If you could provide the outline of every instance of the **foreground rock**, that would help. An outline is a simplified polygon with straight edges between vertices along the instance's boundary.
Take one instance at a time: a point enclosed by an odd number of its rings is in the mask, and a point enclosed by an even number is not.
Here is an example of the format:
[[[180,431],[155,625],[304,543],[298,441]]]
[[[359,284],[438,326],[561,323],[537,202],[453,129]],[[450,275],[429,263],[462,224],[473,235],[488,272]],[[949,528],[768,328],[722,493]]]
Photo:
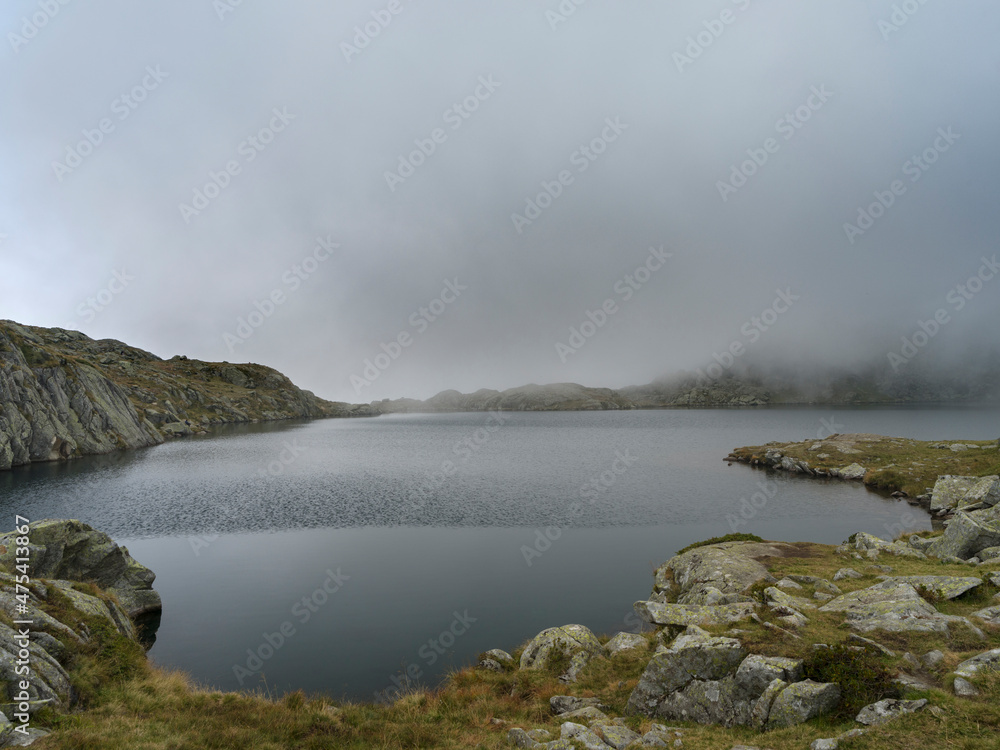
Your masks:
[[[694,605],[712,605],[736,603],[751,600],[744,593],[758,581],[776,582],[759,559],[782,556],[793,547],[780,543],[761,543],[729,542],[695,548],[670,560],[654,572],[654,594],[670,595],[677,604]]]
[[[734,623],[750,618],[755,610],[755,604],[751,602],[714,605],[691,605],[664,603],[653,601],[642,601],[634,603],[635,612],[646,622],[662,626],[700,626],[707,627]]]
[[[538,634],[527,646],[521,656],[520,669],[546,669],[552,657],[558,654],[569,658],[569,666],[559,679],[566,682],[575,682],[579,673],[592,658],[606,655],[604,648],[594,634],[586,627],[579,625],[568,625],[547,629]]]
[[[927,548],[927,554],[940,558],[955,557],[963,560],[972,558],[984,549],[1000,546],[1000,525],[989,516],[978,513],[970,513],[958,511],[945,530],[944,535],[933,541]]]
[[[995,506],[1000,500],[1000,476],[995,475],[984,477],[943,475],[938,478],[932,492],[930,510],[936,512],[947,510],[961,509],[967,506],[981,504],[987,507]]]
[[[92,618],[102,620],[124,637],[138,642],[137,630],[129,616],[116,600],[136,602],[138,611],[147,611],[154,603],[159,608],[159,597],[148,588],[154,577],[153,573],[133,560],[106,536],[77,521],[39,521],[29,526],[30,586],[20,588],[13,573],[0,572],[0,610],[12,620],[30,620],[34,623],[27,643],[17,630],[0,622],[0,680],[6,687],[0,705],[8,716],[22,713],[21,707],[25,702],[31,715],[44,706],[62,710],[73,708],[79,698],[67,670],[73,648],[87,644],[94,638]],[[108,600],[74,588],[81,581],[116,584],[123,595]],[[0,535],[0,567],[13,572],[16,533]],[[26,648],[32,669],[26,674],[18,664]],[[27,681],[27,701],[19,693],[21,680]],[[57,619],[47,612],[51,604],[61,619]]]
[[[909,583],[889,579],[877,585],[845,594],[830,601],[819,608],[820,612],[843,612],[846,616],[846,623],[852,628],[861,632],[880,630],[892,632],[932,632],[948,634],[950,624],[961,624],[982,635],[966,618],[944,615],[922,597],[915,587]]]
[[[910,701],[891,699],[886,699],[864,707],[856,717],[856,721],[869,726],[882,724],[904,715],[918,711],[926,707],[929,702],[925,699]]]
[[[676,639],[669,649],[652,658],[627,704],[626,714],[639,714],[662,719],[728,726],[753,726],[771,728],[792,726],[833,710],[839,702],[839,687],[833,684],[818,684],[803,679],[801,660],[748,654],[737,639],[711,636],[701,629],[692,627]]]
[[[116,595],[127,615],[133,617],[161,610],[162,604],[159,594],[151,588],[156,574],[130,557],[127,549],[119,546],[106,535],[81,522],[74,520],[44,520],[31,523],[29,527],[29,574],[32,579],[42,578],[61,579],[68,581],[90,582]],[[16,549],[16,531],[0,535],[0,565],[13,571]]]
[[[978,695],[979,692],[970,681],[982,669],[996,671],[1000,670],[1000,649],[995,649],[980,654],[964,661],[957,666],[955,670],[956,677],[954,683],[954,690],[956,695],[968,697]]]

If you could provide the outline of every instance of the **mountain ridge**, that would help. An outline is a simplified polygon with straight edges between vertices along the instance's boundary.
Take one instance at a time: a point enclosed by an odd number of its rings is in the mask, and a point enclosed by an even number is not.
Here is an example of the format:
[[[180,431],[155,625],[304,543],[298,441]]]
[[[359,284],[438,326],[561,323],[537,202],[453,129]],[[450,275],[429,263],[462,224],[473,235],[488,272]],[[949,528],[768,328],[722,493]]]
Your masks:
[[[286,376],[271,368],[255,364],[206,363],[179,355],[168,360],[113,339],[95,340],[79,332],[56,328],[40,328],[0,319],[0,470],[35,462],[65,460],[81,456],[156,445],[169,438],[201,432],[222,424],[302,418],[372,416],[379,413],[368,406],[327,401],[295,386]]]

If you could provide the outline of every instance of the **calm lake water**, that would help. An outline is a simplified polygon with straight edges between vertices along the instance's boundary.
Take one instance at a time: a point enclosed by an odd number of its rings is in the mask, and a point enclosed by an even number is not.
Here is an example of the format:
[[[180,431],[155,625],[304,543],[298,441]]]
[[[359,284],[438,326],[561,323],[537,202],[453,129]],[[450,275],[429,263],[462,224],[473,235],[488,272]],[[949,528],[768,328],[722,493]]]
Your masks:
[[[722,461],[730,450],[741,445],[822,438],[833,432],[872,432],[924,439],[997,439],[998,408],[907,408],[853,409],[812,408],[561,413],[410,415],[250,426],[134,452],[0,473],[0,504],[8,517],[75,517],[107,532],[155,572],[164,607],[150,654],[157,663],[185,670],[201,683],[229,690],[267,685],[273,694],[296,689],[368,700],[409,676],[417,683],[434,686],[449,669],[469,664],[483,649],[513,648],[546,627],[579,622],[602,634],[637,628],[631,604],[649,594],[652,570],[685,544],[738,529],[773,539],[838,543],[857,530],[890,536],[908,521],[912,530],[930,528],[927,515],[852,483],[781,476]]]

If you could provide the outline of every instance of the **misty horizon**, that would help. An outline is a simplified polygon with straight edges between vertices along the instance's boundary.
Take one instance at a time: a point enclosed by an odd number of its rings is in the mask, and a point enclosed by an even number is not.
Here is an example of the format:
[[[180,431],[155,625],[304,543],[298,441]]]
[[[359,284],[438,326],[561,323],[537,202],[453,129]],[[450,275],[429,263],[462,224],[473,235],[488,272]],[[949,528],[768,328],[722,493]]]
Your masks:
[[[665,7],[558,1],[477,7],[447,1],[429,9],[403,0],[325,5],[305,0],[274,7],[180,1],[169,6],[32,4],[0,11],[7,42],[0,84],[10,105],[2,117],[7,168],[0,177],[0,316],[27,325],[70,328],[170,357],[265,364],[326,399],[355,402],[564,382],[619,389],[711,367],[796,375],[878,370],[903,377],[993,371],[998,343],[997,147],[1000,9],[982,0],[960,6],[868,0],[838,4],[738,1]]]

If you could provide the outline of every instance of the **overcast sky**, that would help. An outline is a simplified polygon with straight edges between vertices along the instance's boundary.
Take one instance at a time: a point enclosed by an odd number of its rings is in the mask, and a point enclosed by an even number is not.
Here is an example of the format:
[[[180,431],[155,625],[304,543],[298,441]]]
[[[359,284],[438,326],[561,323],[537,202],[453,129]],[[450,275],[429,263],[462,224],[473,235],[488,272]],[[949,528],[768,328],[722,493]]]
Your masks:
[[[0,134],[0,317],[116,338],[159,354],[272,365],[323,397],[352,401],[565,380],[616,387],[707,364],[732,345],[744,360],[783,357],[814,362],[885,361],[925,324],[934,334],[912,359],[962,351],[971,342],[997,343],[1000,281],[983,261],[999,253],[1000,7],[994,0],[770,0],[688,2],[343,0],[106,2],[9,0],[0,11]]]

